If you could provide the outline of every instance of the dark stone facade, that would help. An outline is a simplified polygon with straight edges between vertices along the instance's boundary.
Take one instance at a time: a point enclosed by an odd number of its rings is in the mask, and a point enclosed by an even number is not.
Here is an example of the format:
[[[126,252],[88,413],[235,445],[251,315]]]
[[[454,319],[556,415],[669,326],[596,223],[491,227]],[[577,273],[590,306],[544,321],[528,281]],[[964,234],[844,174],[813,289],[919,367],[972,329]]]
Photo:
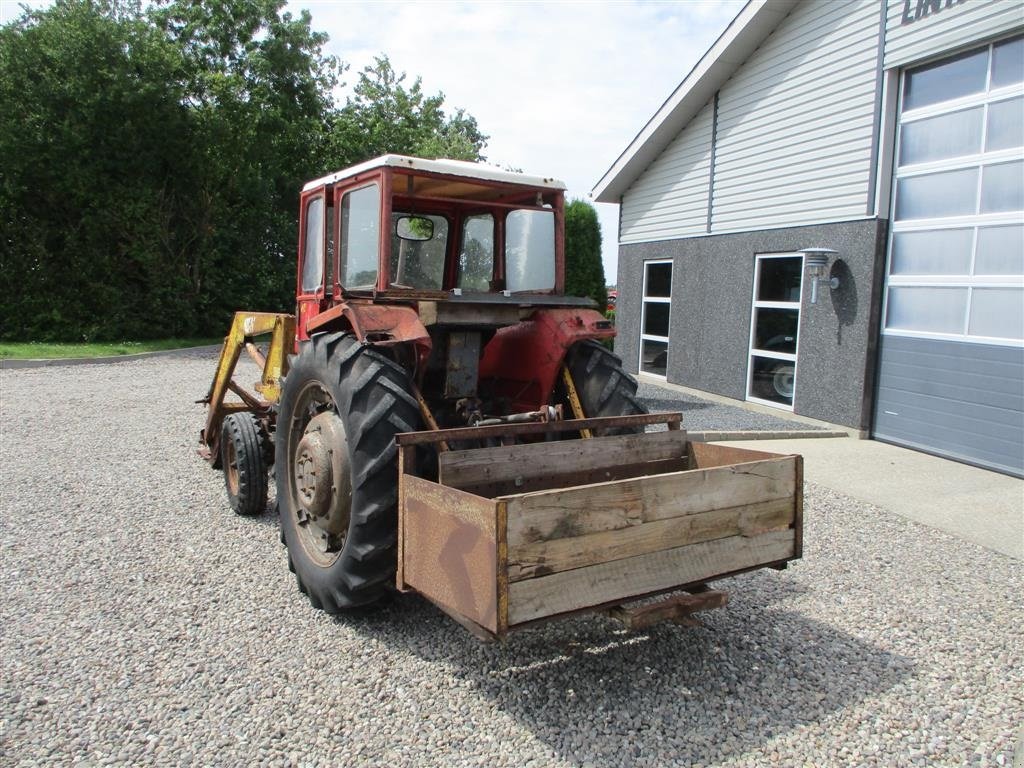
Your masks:
[[[644,261],[660,259],[673,260],[673,277],[667,381],[740,400],[745,399],[755,258],[756,254],[795,252],[808,247],[827,247],[839,252],[829,267],[842,284],[833,292],[824,283],[819,286],[817,305],[810,305],[810,282],[804,275],[794,413],[862,430],[870,429],[884,271],[887,221],[867,218],[859,221],[690,238],[619,246],[616,350],[630,372],[638,369],[641,300]]]

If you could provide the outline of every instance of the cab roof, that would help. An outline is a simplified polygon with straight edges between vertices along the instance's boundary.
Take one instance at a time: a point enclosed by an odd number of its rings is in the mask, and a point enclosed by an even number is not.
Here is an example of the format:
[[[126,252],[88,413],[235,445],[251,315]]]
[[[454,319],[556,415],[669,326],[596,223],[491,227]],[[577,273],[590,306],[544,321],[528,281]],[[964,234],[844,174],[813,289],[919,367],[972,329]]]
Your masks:
[[[566,186],[562,181],[552,178],[535,176],[509,171],[487,164],[447,159],[430,160],[401,155],[387,154],[309,182],[303,188],[304,193],[327,184],[331,184],[381,167],[392,167],[473,179],[514,184],[529,187],[556,190],[565,190]]]

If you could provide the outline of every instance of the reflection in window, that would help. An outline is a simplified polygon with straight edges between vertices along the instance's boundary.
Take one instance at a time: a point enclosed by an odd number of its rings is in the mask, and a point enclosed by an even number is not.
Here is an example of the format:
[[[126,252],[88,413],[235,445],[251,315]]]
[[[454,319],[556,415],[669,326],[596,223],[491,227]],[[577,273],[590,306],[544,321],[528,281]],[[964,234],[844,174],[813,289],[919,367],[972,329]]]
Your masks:
[[[1015,288],[974,288],[972,297],[971,312],[968,332],[973,335],[1009,339],[1024,339],[1024,289]]]
[[[751,359],[751,371],[750,394],[754,397],[792,407],[795,390],[795,360],[784,360],[753,355]]]
[[[975,259],[975,275],[1024,275],[1024,224],[1011,225],[980,228],[978,232],[977,251]]]
[[[1024,97],[989,104],[987,135],[986,140],[986,151],[994,151],[1024,146]]]
[[[972,109],[960,111],[907,123],[902,128],[900,144],[900,165],[928,162],[978,153],[981,149],[983,121],[983,107],[977,107]]]
[[[963,333],[963,329],[967,298],[967,288],[925,287],[894,287],[890,289],[886,325],[887,329],[954,334]]]
[[[1019,340],[1024,332],[1024,182],[1024,99],[1018,93],[1024,78],[1024,38],[1018,37],[905,73],[895,191],[884,331],[959,337],[965,341]],[[915,173],[910,166],[919,163],[933,163],[925,174]],[[919,118],[911,111],[926,106],[931,107]]]
[[[666,376],[667,372],[667,361],[668,343],[665,341],[643,340],[641,352],[641,371],[660,376]]]
[[[978,168],[966,169],[922,175],[900,179],[897,186],[896,219],[900,220],[974,214],[976,208],[977,194],[976,189]]]
[[[953,275],[969,275],[973,234],[973,229],[946,229],[897,233],[893,237],[892,254],[890,275],[921,275],[930,274]]]
[[[795,354],[799,314],[799,309],[757,308],[756,313],[754,331],[754,348],[761,350]]]
[[[323,285],[324,236],[324,200],[321,196],[309,201],[306,208],[305,233],[305,244],[301,286],[303,293],[312,293],[316,291]]]
[[[378,267],[379,233],[379,191],[376,183],[343,195],[341,210],[341,228],[340,271],[343,285],[349,288],[371,288],[375,285]]]
[[[647,302],[644,306],[644,312],[643,333],[651,335],[666,337],[669,335],[669,325],[670,305],[666,303],[659,303]]]
[[[392,218],[392,238],[389,281],[393,287],[440,290],[443,286],[445,259],[447,249],[448,221],[442,216],[418,214],[412,223],[418,223],[417,219],[429,219],[433,224],[432,236],[425,240],[411,240],[400,238],[397,233],[397,226],[399,219],[408,218],[409,214],[394,212]]]
[[[663,377],[667,377],[667,366],[671,309],[672,262],[645,262],[642,304],[642,317],[640,339],[640,355],[639,368],[641,372]]]
[[[671,281],[672,267],[671,263],[652,263],[647,265],[646,280],[646,290],[645,295],[652,297],[669,297],[671,294]]]
[[[554,216],[552,212],[531,210],[517,210],[509,213],[506,219],[505,253],[506,257],[506,288],[512,292],[550,290],[554,288],[555,276],[554,231]]]
[[[986,213],[1024,210],[1024,161],[986,166],[983,171],[981,203],[981,212]]]
[[[994,45],[991,85],[992,89],[1004,87],[1024,81],[1024,36]]]
[[[477,292],[489,292],[493,273],[494,251],[494,223],[493,216],[489,214],[469,216],[464,222],[462,244],[459,256],[459,287],[466,291]]]
[[[794,257],[763,258],[760,262],[760,278],[757,299],[761,301],[786,302],[799,302],[800,298],[803,260],[800,256]]]
[[[903,110],[909,110],[985,91],[988,66],[988,50],[984,49],[979,51],[918,69],[907,74],[905,84]]]

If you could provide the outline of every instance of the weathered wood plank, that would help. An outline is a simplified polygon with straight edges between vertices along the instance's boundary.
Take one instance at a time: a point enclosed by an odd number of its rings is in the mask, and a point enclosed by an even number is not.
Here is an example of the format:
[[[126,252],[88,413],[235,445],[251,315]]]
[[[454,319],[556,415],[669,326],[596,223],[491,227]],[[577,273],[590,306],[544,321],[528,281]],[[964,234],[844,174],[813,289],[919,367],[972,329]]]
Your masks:
[[[679,472],[641,478],[505,497],[508,501],[509,546],[513,548],[529,543],[622,529],[654,521],[721,509],[793,497],[795,489],[795,458],[773,456],[769,459],[729,466]]]
[[[618,606],[608,611],[609,616],[621,622],[627,630],[632,631],[648,628],[663,621],[672,621],[678,623],[700,625],[697,621],[691,618],[694,613],[722,607],[728,603],[728,594],[724,591],[706,590],[696,594],[682,593],[647,605]]]
[[[563,488],[683,471],[691,466],[688,458],[682,457],[611,467],[569,472],[562,474],[550,474],[527,479],[518,477],[514,479],[470,485],[458,486],[463,490],[485,497],[496,497]]]
[[[691,442],[690,447],[694,468],[700,469],[761,460],[772,458],[778,458],[781,454],[774,454],[769,452],[700,442]]]
[[[463,489],[510,481],[513,488],[538,479],[598,470],[613,470],[621,465],[682,458],[686,456],[686,437],[684,431],[668,431],[657,433],[603,437],[584,440],[567,440],[444,452],[439,457],[440,482],[446,486]]]
[[[513,582],[700,542],[734,536],[753,537],[769,531],[788,528],[794,521],[794,500],[786,498],[645,523],[627,528],[602,532],[571,538],[561,538],[519,545],[510,549],[508,558],[509,580]]]
[[[792,557],[794,545],[792,530],[770,532],[754,538],[732,537],[694,544],[513,583],[509,587],[509,623],[514,625],[540,618],[629,598],[712,578],[721,574],[782,560]]]
[[[409,475],[403,475],[401,486],[401,517],[403,568],[402,575],[404,582],[447,611],[460,615],[492,632],[499,631],[497,513],[495,502]]]

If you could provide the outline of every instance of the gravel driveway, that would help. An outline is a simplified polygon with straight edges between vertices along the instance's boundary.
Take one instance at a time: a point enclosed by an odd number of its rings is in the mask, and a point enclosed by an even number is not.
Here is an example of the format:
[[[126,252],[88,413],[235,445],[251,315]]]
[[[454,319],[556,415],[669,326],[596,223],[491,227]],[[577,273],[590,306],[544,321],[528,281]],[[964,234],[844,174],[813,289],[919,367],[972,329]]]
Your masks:
[[[481,766],[905,766],[1009,765],[1024,712],[1024,576],[1021,563],[808,484],[805,559],[784,572],[759,572],[727,581],[733,600],[694,629],[667,625],[629,636],[603,617],[571,619],[513,635],[504,644],[485,646],[420,598],[400,597],[384,610],[337,620],[312,610],[294,586],[272,516],[238,519],[227,508],[221,477],[198,460],[193,449],[204,411],[192,402],[207,389],[215,359],[210,353],[107,365],[0,372],[0,492],[2,499],[0,626],[0,764],[113,764]]]

